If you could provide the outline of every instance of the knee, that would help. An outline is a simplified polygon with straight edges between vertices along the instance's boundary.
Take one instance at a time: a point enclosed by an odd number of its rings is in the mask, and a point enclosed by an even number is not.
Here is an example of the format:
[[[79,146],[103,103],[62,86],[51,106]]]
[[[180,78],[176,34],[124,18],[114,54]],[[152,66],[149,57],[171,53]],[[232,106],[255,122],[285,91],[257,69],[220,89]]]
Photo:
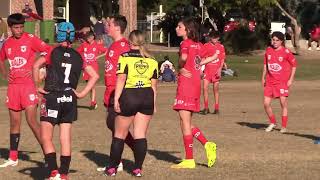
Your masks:
[[[268,102],[264,102],[264,104],[263,102],[264,108],[269,108],[270,107],[270,103]]]

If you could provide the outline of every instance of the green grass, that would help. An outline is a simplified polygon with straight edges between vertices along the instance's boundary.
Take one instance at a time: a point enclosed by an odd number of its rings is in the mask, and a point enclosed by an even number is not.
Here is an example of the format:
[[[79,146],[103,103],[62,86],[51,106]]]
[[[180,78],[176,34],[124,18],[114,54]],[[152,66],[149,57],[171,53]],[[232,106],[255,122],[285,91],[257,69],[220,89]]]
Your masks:
[[[228,67],[232,69],[237,71],[239,75],[238,77],[223,77],[223,80],[230,81],[237,81],[256,80],[260,81],[262,72],[263,62],[263,56],[252,55],[240,56],[232,55],[227,56],[227,61]],[[320,61],[317,59],[312,60],[310,59],[307,60],[300,56],[296,56],[298,64],[296,76],[296,80],[316,80],[320,79],[320,73],[319,69],[320,65]],[[169,53],[162,52],[160,53],[152,53],[158,61],[162,61],[164,58],[164,56],[169,56],[169,59],[174,63],[175,67],[178,67],[178,53],[168,52]],[[104,83],[104,57],[99,59],[100,70],[99,72],[100,78],[98,83]],[[7,84],[2,78],[0,81],[0,86],[3,86]],[[84,81],[79,81],[82,82]]]

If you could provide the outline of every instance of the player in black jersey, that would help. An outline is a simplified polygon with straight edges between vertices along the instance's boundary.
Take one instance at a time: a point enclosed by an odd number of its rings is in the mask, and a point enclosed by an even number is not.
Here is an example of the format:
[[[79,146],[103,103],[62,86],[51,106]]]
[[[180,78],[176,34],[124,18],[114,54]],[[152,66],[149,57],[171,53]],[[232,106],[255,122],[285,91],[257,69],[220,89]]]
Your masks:
[[[71,123],[77,119],[77,98],[83,98],[92,88],[98,79],[99,77],[95,70],[90,66],[83,67],[83,60],[80,54],[70,46],[74,38],[74,28],[72,24],[67,22],[63,22],[58,25],[57,38],[59,45],[51,50],[45,57],[38,60],[34,65],[33,71],[34,73],[34,79],[37,85],[39,84],[39,69],[46,63],[47,75],[45,80],[45,84],[43,89],[38,86],[38,91],[44,95],[40,107],[41,134],[45,155],[45,159],[48,164],[48,167],[50,171],[50,179],[67,179],[71,158]],[[58,169],[56,158],[55,148],[52,142],[52,138],[54,127],[57,124],[60,128],[60,133],[61,153],[60,160],[61,164],[59,170]],[[75,90],[83,68],[91,77],[85,87],[80,93]]]

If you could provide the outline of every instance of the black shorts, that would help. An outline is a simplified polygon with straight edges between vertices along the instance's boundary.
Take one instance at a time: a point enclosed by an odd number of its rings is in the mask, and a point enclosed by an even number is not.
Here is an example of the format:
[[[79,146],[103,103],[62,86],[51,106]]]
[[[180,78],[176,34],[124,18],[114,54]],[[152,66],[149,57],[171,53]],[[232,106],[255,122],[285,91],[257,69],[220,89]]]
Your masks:
[[[57,124],[66,123],[72,123],[72,122],[77,120],[77,98],[72,90],[66,90],[68,91],[58,92],[50,92],[50,93],[43,96],[40,107],[40,121],[46,121],[52,123],[53,125]]]
[[[127,117],[136,115],[138,112],[147,115],[152,115],[154,112],[154,93],[152,89],[153,88],[141,88],[133,89],[127,88],[129,89],[124,89],[119,100],[120,107],[121,111],[118,115],[125,116]]]

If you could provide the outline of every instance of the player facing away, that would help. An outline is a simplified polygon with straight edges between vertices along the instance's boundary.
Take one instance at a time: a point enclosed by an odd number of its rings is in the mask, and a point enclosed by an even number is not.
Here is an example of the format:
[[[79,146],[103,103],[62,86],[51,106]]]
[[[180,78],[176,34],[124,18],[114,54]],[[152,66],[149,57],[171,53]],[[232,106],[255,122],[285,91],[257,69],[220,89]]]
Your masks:
[[[214,110],[213,114],[218,114],[219,112],[219,82],[221,78],[221,73],[225,58],[225,49],[223,45],[219,42],[220,35],[219,32],[213,31],[211,31],[208,36],[209,38],[209,42],[205,44],[204,43],[202,54],[203,57],[217,56],[217,58],[210,62],[205,65],[204,73],[203,86],[204,108],[204,109],[200,111],[200,114],[206,115],[206,114],[210,113],[209,108],[208,88],[210,83],[213,83],[213,91],[215,103],[214,104]]]
[[[10,29],[12,33],[12,35],[4,44],[0,52],[0,67],[1,73],[8,81],[6,104],[9,111],[10,119],[10,147],[9,158],[0,167],[15,166],[18,164],[18,147],[20,139],[21,114],[24,109],[27,122],[33,133],[40,144],[42,144],[40,139],[40,127],[36,117],[38,98],[36,88],[32,76],[32,69],[36,56],[36,52],[45,52],[51,48],[34,35],[30,34],[24,32],[24,24],[25,20],[22,14],[16,13],[9,16],[7,20]],[[8,60],[10,65],[10,69],[7,75],[5,64],[5,60]]]
[[[272,131],[276,126],[276,120],[271,107],[271,103],[272,99],[279,98],[282,111],[282,127],[280,131],[282,133],[287,132],[288,110],[288,103],[289,89],[293,82],[296,70],[296,60],[294,56],[288,49],[284,47],[284,43],[285,37],[281,32],[273,32],[271,36],[271,46],[266,49],[264,60],[264,65],[262,77],[262,84],[264,88],[264,108],[271,124],[264,131],[268,132]]]
[[[110,19],[106,25],[106,31],[109,36],[113,39],[113,42],[110,46],[106,55],[105,64],[105,84],[106,88],[104,96],[104,104],[106,108],[108,114],[106,120],[107,126],[112,132],[112,136],[114,135],[115,123],[115,119],[117,115],[114,109],[114,95],[117,78],[116,74],[119,56],[124,53],[129,51],[130,49],[128,41],[123,34],[125,32],[127,25],[127,21],[124,16],[118,15],[120,16],[115,16],[110,18]],[[133,143],[134,143],[132,134],[129,132],[126,139],[125,138],[125,142],[133,151]],[[122,171],[122,164],[121,161],[118,167],[118,171]],[[104,171],[105,167],[103,168],[98,168],[97,171]]]
[[[208,162],[208,167],[212,167],[215,162],[216,158],[216,144],[207,140],[202,133],[199,128],[195,127],[192,123],[192,114],[195,112],[199,112],[200,108],[200,101],[201,81],[200,77],[201,65],[201,45],[199,42],[198,28],[193,19],[184,19],[178,23],[176,30],[177,36],[183,37],[183,41],[181,42],[179,56],[179,64],[180,68],[178,82],[177,92],[173,109],[177,111],[179,115],[185,150],[185,159],[183,159],[181,163],[171,166],[171,168],[195,168],[195,162],[193,158],[193,137],[200,141],[202,145],[204,145],[207,154]]]
[[[43,145],[45,155],[45,159],[48,164],[48,170],[50,171],[50,175],[49,179],[55,180],[60,179],[66,180],[68,177],[69,168],[71,160],[71,129],[73,121],[77,121],[77,98],[83,98],[94,86],[99,77],[95,70],[90,65],[84,64],[81,55],[71,47],[71,43],[74,39],[75,32],[72,24],[68,22],[61,22],[57,28],[57,41],[59,45],[51,50],[45,57],[38,60],[34,65],[33,71],[34,75],[34,79],[38,86],[38,91],[44,95],[40,107],[40,112],[41,138]],[[59,170],[57,164],[55,148],[52,141],[55,124],[59,126],[60,145],[61,151],[60,162],[61,164]],[[82,69],[84,69],[90,76],[89,81],[81,92],[77,92],[76,90]],[[39,88],[39,69],[46,63],[47,73],[44,88]]]
[[[98,44],[95,40],[95,34],[91,31],[87,33],[85,37],[85,41],[81,44],[77,50],[82,56],[85,66],[90,65],[98,74],[99,72],[99,66],[97,60],[97,56],[106,52],[108,49],[103,46],[102,44]],[[91,91],[91,97],[90,108],[91,110],[96,109],[97,109],[96,94],[96,90],[94,86]],[[83,74],[83,80],[88,81],[90,77],[89,74],[84,71]]]
[[[120,162],[124,146],[125,140],[129,131],[130,125],[133,128],[134,140],[133,152],[135,161],[134,168],[132,172],[133,175],[138,177],[142,176],[142,167],[147,151],[147,141],[146,136],[149,123],[155,110],[156,94],[156,90],[158,75],[158,64],[156,60],[152,58],[144,46],[145,42],[145,38],[142,32],[134,29],[129,36],[130,46],[131,50],[128,52],[121,55],[119,59],[117,75],[117,80],[114,101],[114,108],[118,115],[115,121],[115,130],[111,145],[110,156],[110,166],[106,169],[105,174],[109,176],[115,176],[117,172],[117,167]]]

